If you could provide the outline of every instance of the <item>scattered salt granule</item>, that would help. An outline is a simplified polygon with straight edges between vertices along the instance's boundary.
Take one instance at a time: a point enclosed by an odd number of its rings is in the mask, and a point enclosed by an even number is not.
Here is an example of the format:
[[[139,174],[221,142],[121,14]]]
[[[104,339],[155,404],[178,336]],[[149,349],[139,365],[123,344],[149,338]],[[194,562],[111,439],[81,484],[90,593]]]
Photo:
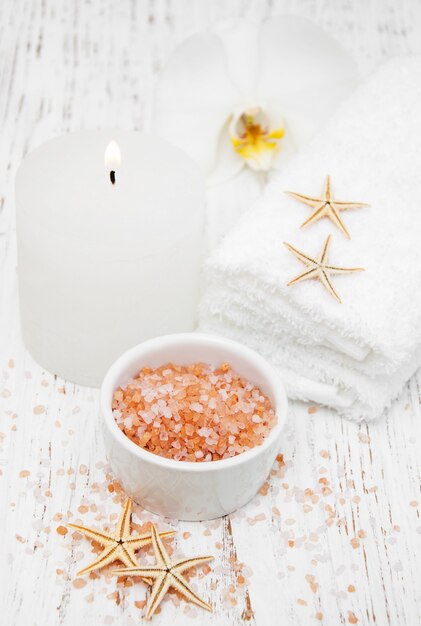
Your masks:
[[[123,387],[119,387],[114,393],[112,406],[114,418],[120,429],[136,444],[152,453],[176,460],[196,462],[213,461],[232,457],[261,444],[276,422],[276,416],[269,400],[261,390],[235,372],[227,362],[217,367],[202,363],[181,366],[170,363],[155,369],[145,367]]]

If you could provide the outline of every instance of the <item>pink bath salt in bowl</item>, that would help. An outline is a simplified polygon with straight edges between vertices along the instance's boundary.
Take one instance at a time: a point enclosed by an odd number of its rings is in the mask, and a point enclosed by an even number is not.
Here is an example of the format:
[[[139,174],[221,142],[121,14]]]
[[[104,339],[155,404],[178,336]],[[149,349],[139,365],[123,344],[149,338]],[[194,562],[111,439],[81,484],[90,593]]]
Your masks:
[[[191,462],[216,461],[233,457],[262,444],[277,420],[275,412],[268,397],[258,387],[241,376],[226,362],[216,366],[198,362],[187,365],[166,364],[156,368],[144,367],[124,385],[114,390],[112,404],[113,416],[118,426],[129,439],[145,450],[168,459]]]
[[[288,400],[282,379],[271,364],[249,347],[224,337],[194,332],[167,335],[149,339],[129,349],[112,364],[102,383],[100,397],[100,416],[106,453],[112,472],[129,497],[145,509],[168,518],[190,521],[208,520],[225,515],[244,505],[258,492],[270,473],[273,464],[282,447],[288,412]],[[148,449],[148,441],[150,447],[159,447],[161,451],[174,449],[169,458]],[[148,433],[143,447],[126,435],[124,429],[139,439]],[[171,412],[170,400],[183,401],[178,412]],[[184,446],[187,453],[206,462],[194,462],[182,457]],[[175,379],[161,384],[164,370],[170,370],[164,375]],[[150,376],[144,390],[141,389],[142,379]],[[187,441],[197,438],[191,448],[187,448]],[[162,364],[180,364],[178,373],[174,367]],[[237,374],[229,372],[230,366],[220,366],[227,362]],[[188,384],[180,385],[188,374]],[[214,389],[219,378],[221,389]],[[196,373],[192,364],[200,364]],[[148,409],[153,404],[157,405],[153,412]],[[168,419],[176,423],[168,428]],[[256,410],[263,405],[268,411]],[[147,409],[139,416],[142,405]],[[156,397],[165,393],[168,397]]]

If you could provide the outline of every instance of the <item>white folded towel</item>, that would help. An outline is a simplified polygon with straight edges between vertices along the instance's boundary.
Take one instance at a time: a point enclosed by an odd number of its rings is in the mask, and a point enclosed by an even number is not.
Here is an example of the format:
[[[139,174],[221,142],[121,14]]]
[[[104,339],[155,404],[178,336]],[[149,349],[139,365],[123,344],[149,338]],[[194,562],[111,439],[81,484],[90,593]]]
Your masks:
[[[266,189],[263,196],[226,238],[207,264],[205,282],[207,287],[201,310],[201,329],[234,337],[250,344],[271,359],[287,379],[291,396],[326,403],[352,419],[375,419],[391,403],[420,363],[421,345],[421,57],[401,57],[388,62],[364,84],[315,138]],[[283,244],[283,240],[314,257],[319,252],[328,234],[332,234],[329,259],[335,265],[346,267],[364,267],[366,272],[331,277],[344,303],[338,304],[318,281],[309,280],[287,288],[286,283],[305,269]],[[298,228],[310,214],[310,208],[285,194],[287,190],[314,196],[320,195],[327,174],[331,176],[333,196],[338,200],[369,203],[369,207],[340,212],[351,236],[350,241],[326,218],[303,230]]]

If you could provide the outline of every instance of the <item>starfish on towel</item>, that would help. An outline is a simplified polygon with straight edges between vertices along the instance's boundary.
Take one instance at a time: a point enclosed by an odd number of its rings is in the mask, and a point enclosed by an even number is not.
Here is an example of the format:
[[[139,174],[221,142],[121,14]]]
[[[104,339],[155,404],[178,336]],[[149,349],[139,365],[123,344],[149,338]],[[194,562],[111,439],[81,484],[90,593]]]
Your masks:
[[[131,510],[132,502],[130,498],[127,498],[114,532],[110,533],[99,531],[75,524],[69,524],[70,527],[83,534],[87,537],[99,543],[104,549],[93,563],[80,571],[77,575],[82,575],[97,569],[101,569],[112,562],[119,561],[128,567],[137,567],[138,563],[135,556],[135,552],[141,548],[151,544],[153,539],[150,532],[138,535],[131,535]],[[167,531],[160,534],[163,537],[168,537],[174,535],[175,531]],[[149,579],[144,581],[151,584]]]
[[[365,270],[362,268],[345,268],[332,265],[328,263],[328,252],[331,236],[330,234],[326,239],[321,252],[314,258],[298,250],[285,241],[284,244],[300,261],[306,265],[307,269],[286,284],[290,286],[301,281],[309,279],[318,279],[335,299],[340,303],[342,302],[330,281],[330,276],[334,274],[340,274],[351,273]]]
[[[320,197],[308,196],[294,192],[286,191],[285,193],[311,207],[313,210],[310,216],[302,223],[301,228],[312,224],[325,217],[329,218],[336,227],[340,229],[347,238],[350,239],[349,233],[340,216],[340,212],[352,209],[360,208],[369,206],[368,204],[357,202],[348,202],[335,200],[332,195],[330,175],[326,177],[324,189]]]
[[[146,565],[115,570],[113,573],[117,575],[131,575],[154,579],[150,597],[146,612],[146,619],[150,619],[156,610],[169,589],[171,587],[177,590],[187,599],[204,609],[211,611],[211,606],[200,598],[182,575],[186,570],[213,560],[213,556],[199,556],[188,559],[184,558],[173,562],[170,558],[153,523],[150,524],[152,539],[152,543],[156,561],[156,565]]]

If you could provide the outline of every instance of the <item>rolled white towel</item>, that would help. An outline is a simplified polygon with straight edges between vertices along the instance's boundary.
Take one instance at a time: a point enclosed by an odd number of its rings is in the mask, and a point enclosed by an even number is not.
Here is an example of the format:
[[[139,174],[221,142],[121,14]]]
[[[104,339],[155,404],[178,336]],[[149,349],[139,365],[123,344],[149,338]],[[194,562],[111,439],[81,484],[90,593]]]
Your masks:
[[[331,121],[266,189],[264,195],[226,238],[208,262],[206,273],[206,291],[201,312],[201,328],[222,334],[241,335],[242,340],[251,343],[297,381],[295,396],[321,401],[356,419],[377,417],[396,395],[419,364],[421,345],[421,260],[419,238],[421,225],[421,57],[400,57],[387,63],[362,85]],[[318,281],[309,280],[287,288],[286,283],[305,268],[281,242],[286,241],[312,256],[319,252],[328,234],[332,234],[330,262],[343,267],[363,267],[367,271],[331,278],[344,303],[337,303]],[[285,194],[287,190],[314,196],[320,193],[328,173],[331,177],[333,195],[338,200],[365,202],[371,206],[342,212],[341,216],[351,235],[350,241],[326,218],[305,229],[298,228],[310,214],[310,208]]]
[[[358,422],[363,420],[370,421],[378,418],[400,392],[403,386],[417,368],[421,358],[420,350],[396,372],[387,376],[381,375],[373,377],[367,376],[341,363],[339,353],[334,369],[325,357],[328,349],[321,346],[299,346],[286,335],[282,342],[278,339],[274,340],[270,333],[259,332],[259,325],[243,327],[234,310],[231,317],[213,316],[201,324],[201,331],[224,335],[249,345],[266,356],[279,371],[287,387],[289,397],[293,399],[309,400],[332,407],[344,416]]]

